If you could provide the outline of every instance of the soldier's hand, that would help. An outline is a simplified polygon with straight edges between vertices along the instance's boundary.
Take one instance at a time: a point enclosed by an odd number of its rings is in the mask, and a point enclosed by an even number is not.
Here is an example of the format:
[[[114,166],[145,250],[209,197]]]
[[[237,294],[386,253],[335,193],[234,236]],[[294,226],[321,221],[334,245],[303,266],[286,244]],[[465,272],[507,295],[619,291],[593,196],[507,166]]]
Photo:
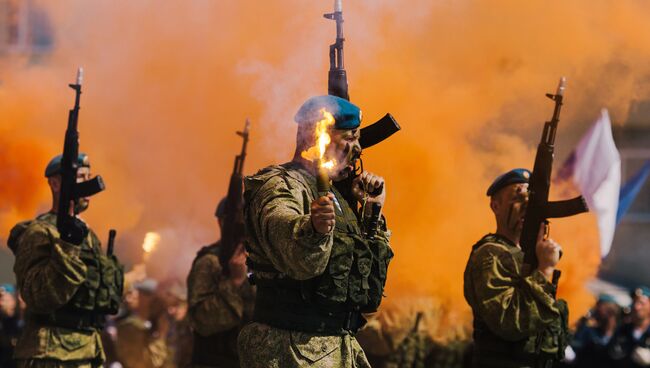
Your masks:
[[[57,224],[57,229],[60,234],[60,238],[64,241],[76,245],[80,245],[88,234],[88,229],[83,221],[76,217],[66,217],[62,222]]]
[[[545,238],[546,228],[546,224],[542,223],[538,234],[536,246],[536,253],[538,260],[538,269],[550,279],[556,266],[559,261],[561,253],[561,246],[553,240],[549,238]]]
[[[384,178],[369,172],[364,171],[364,172],[353,180],[352,188],[352,192],[356,199],[362,202],[365,198],[368,203],[379,203],[383,208],[386,196],[386,190]]]
[[[246,262],[247,255],[246,254],[245,248],[243,243],[240,243],[237,247],[233,254],[228,263],[228,268],[230,272],[231,281],[235,287],[239,287],[246,281],[248,272]]]
[[[334,199],[334,195],[328,192],[327,196],[323,196],[314,200],[311,204],[311,222],[314,229],[321,234],[327,234],[334,228],[335,222]]]
[[[650,349],[642,347],[638,347],[633,350],[631,357],[632,361],[639,365],[639,366],[643,366],[645,367],[650,366]]]

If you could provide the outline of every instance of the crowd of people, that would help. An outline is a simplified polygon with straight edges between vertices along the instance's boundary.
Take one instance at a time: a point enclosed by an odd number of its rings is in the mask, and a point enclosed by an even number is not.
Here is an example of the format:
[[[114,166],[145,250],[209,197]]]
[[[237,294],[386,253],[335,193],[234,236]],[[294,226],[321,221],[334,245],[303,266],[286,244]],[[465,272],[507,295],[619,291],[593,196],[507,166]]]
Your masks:
[[[136,267],[136,271],[127,273],[127,284],[122,305],[118,314],[107,319],[101,334],[106,356],[105,367],[144,368],[184,368],[192,366],[192,351],[194,335],[188,313],[187,289],[184,280],[168,280],[160,282],[146,277],[140,268]],[[573,326],[571,339],[564,358],[557,366],[568,368],[607,368],[650,367],[650,288],[642,286],[631,290],[632,304],[621,306],[611,295],[601,294],[592,309]],[[470,338],[452,339],[443,343],[432,338],[425,319],[420,318],[428,311],[422,311],[406,319],[393,322],[407,324],[401,331],[389,337],[380,324],[385,322],[371,319],[366,327],[359,332],[358,338],[373,368],[458,368],[470,366],[472,343]],[[22,317],[25,305],[13,284],[2,284],[0,288],[0,367],[5,368],[17,367],[12,357],[13,349],[25,323]],[[236,335],[232,335],[230,345],[236,345]],[[440,313],[436,308],[428,313]],[[391,331],[396,331],[395,326],[390,326]]]

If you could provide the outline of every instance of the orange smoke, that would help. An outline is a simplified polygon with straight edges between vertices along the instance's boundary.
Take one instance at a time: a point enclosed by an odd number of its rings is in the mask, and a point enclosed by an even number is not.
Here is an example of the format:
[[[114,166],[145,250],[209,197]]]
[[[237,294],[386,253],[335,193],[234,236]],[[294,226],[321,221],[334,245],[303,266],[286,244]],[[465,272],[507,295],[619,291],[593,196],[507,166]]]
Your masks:
[[[15,223],[31,216],[37,207],[45,204],[50,197],[45,187],[35,188],[34,183],[44,181],[44,167],[34,165],[35,162],[46,163],[48,159],[44,151],[34,139],[28,139],[14,140],[11,134],[0,129],[0,165],[4,174],[0,182],[0,231],[4,237]]]
[[[41,172],[48,158],[59,152],[73,95],[65,85],[73,80],[77,65],[86,70],[80,117],[81,149],[90,154],[95,172],[104,175],[108,189],[94,198],[86,217],[101,236],[111,227],[119,229],[115,252],[128,261],[140,260],[139,243],[148,229],[158,229],[163,240],[149,261],[152,277],[172,275],[184,278],[197,249],[219,237],[213,208],[226,192],[227,180],[240,143],[231,137],[243,117],[250,116],[253,122],[246,172],[291,159],[295,140],[294,112],[306,98],[326,92],[328,45],[334,41],[334,27],[320,16],[331,9],[330,1],[234,2],[140,1],[121,4],[75,0],[50,1],[32,1],[50,16],[56,40],[52,54],[28,60],[3,55],[0,86],[3,140],[16,142],[12,149],[2,147],[2,161],[25,173],[0,192],[0,212],[4,223],[32,215],[49,201]],[[531,167],[543,122],[551,116],[552,104],[543,93],[553,92],[559,75],[569,77],[558,141],[556,168],[603,106],[609,108],[615,121],[624,122],[630,100],[650,97],[645,79],[650,75],[650,30],[647,26],[647,1],[550,3],[546,1],[493,0],[438,2],[414,0],[406,6],[401,2],[364,0],[344,2],[347,65],[351,99],[363,109],[366,125],[390,110],[404,129],[389,140],[364,152],[364,168],[386,177],[388,194],[385,210],[396,256],[389,272],[388,301],[409,297],[434,297],[448,310],[467,315],[468,309],[462,296],[462,273],[472,243],[495,228],[484,191],[495,176],[512,167]],[[583,286],[595,274],[599,263],[596,228],[592,214],[554,222],[552,236],[566,247],[559,294],[568,298],[575,319],[593,302]]]

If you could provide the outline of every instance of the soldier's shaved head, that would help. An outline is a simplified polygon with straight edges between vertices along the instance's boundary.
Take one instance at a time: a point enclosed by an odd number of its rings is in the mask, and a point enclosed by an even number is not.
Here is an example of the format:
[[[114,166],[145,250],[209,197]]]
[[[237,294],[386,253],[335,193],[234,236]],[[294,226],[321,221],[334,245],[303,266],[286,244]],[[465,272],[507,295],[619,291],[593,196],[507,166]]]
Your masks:
[[[508,185],[493,194],[490,198],[490,207],[494,213],[497,224],[497,232],[507,237],[514,242],[518,243],[522,229],[526,206],[528,198],[528,183],[517,183]]]

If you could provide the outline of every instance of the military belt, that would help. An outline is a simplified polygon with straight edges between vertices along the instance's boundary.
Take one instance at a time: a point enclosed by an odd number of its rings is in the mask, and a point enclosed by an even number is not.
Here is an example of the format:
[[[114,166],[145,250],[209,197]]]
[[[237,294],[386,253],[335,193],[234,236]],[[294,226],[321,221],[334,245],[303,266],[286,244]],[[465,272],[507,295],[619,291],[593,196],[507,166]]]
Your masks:
[[[237,336],[239,332],[239,326],[231,329],[208,336],[203,336],[194,331],[193,336],[193,344],[191,362],[193,366],[210,367],[218,368],[221,367],[232,367],[239,366],[239,361],[237,355],[236,349],[232,349],[230,346],[232,342],[237,340]]]
[[[556,355],[541,352],[537,353],[531,353],[523,351],[525,341],[508,341],[503,339],[491,332],[483,322],[475,318],[474,323],[474,357],[475,363],[478,362],[478,367],[499,367],[503,368],[518,367],[549,368],[553,366]]]
[[[30,316],[32,320],[38,324],[46,326],[64,328],[76,330],[89,331],[97,330],[103,328],[105,321],[105,317],[104,315],[86,311],[66,311],[60,310],[50,314],[31,314]]]
[[[313,333],[318,333],[339,335],[357,332],[367,322],[360,312],[348,306],[338,305],[328,307],[314,301],[302,301],[298,298],[285,298],[286,294],[273,288],[263,287],[258,284],[253,321],[263,323],[281,329]]]

